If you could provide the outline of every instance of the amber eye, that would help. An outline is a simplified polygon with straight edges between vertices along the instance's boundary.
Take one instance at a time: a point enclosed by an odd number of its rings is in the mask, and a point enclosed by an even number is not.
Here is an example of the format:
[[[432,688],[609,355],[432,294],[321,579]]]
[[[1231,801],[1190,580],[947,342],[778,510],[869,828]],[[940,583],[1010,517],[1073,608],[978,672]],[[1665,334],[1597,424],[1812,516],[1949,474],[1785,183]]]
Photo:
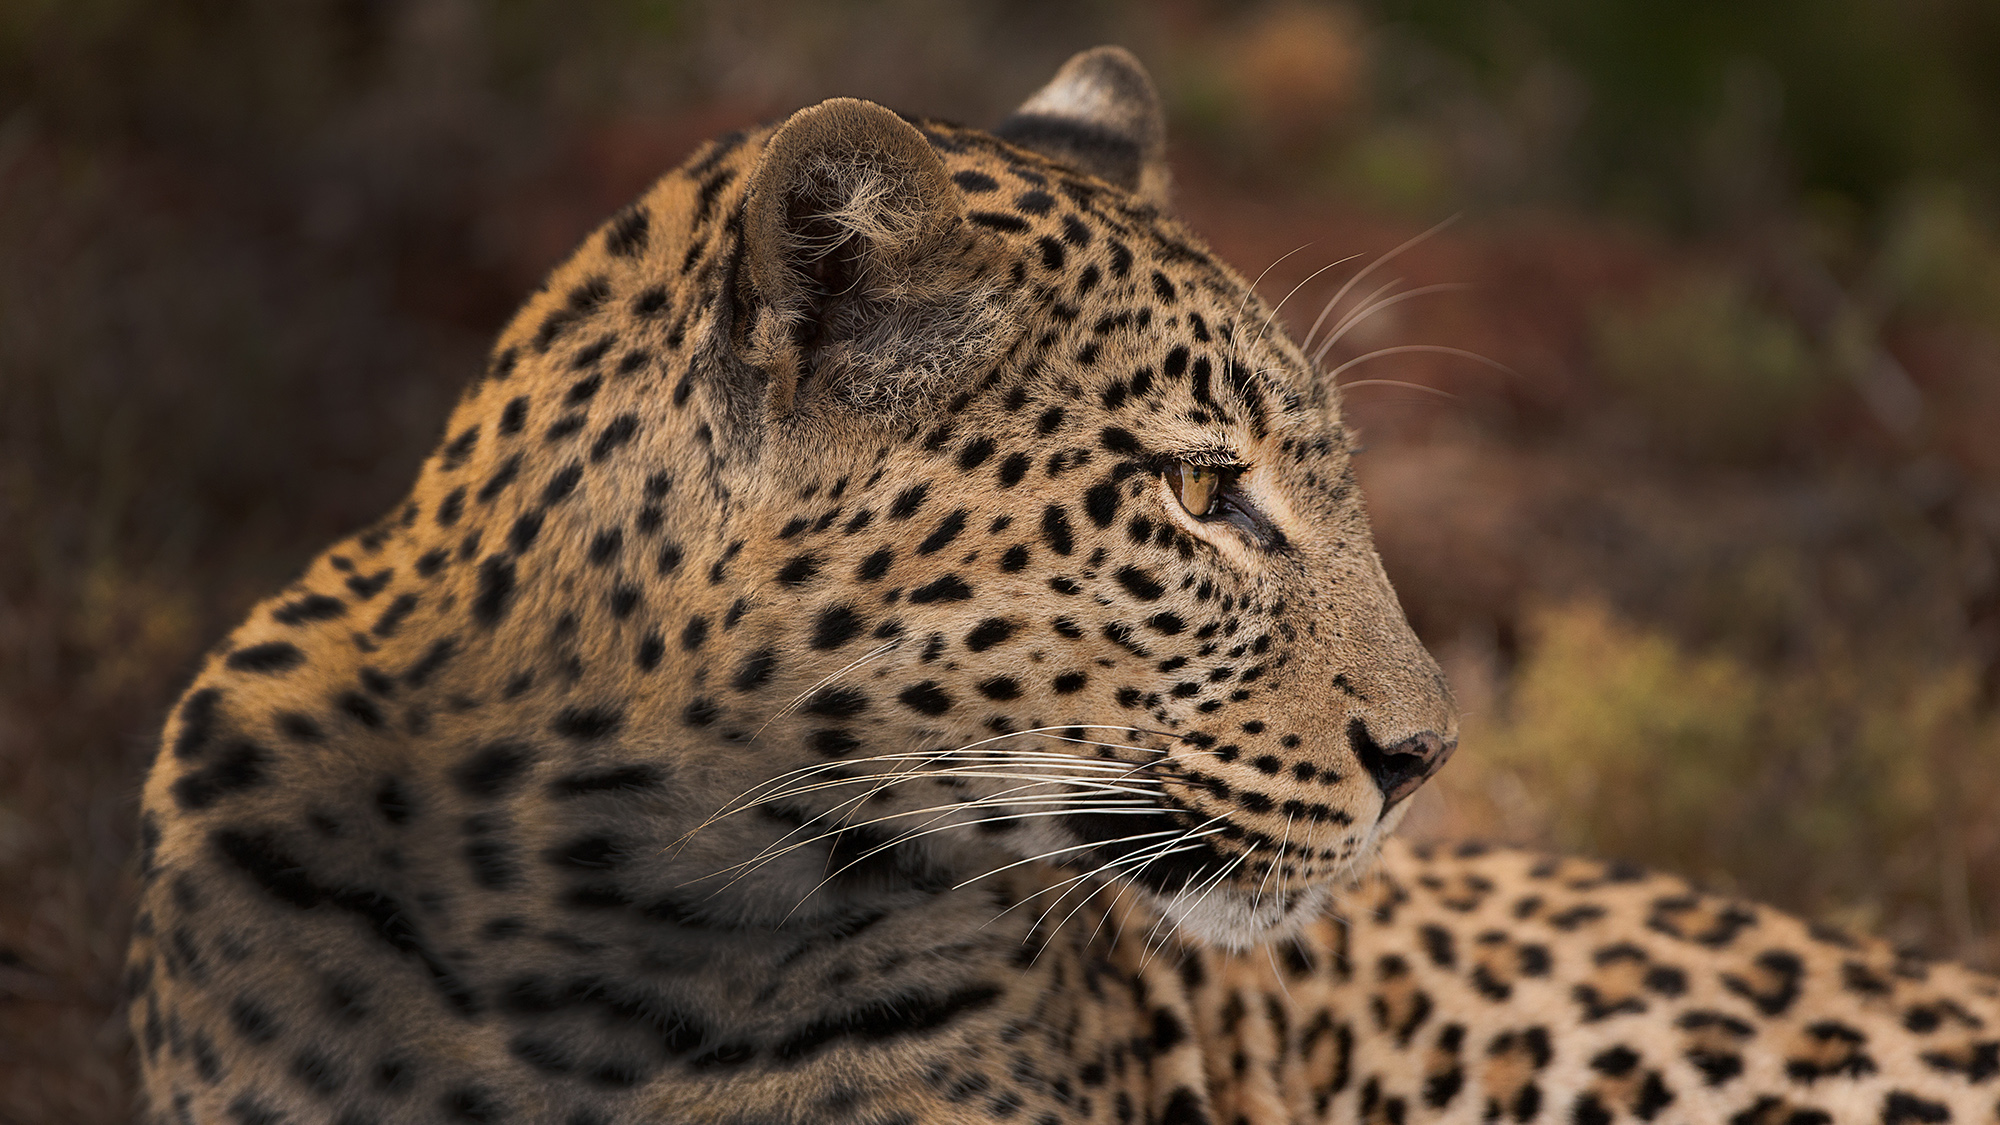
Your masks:
[[[1185,461],[1177,461],[1170,464],[1165,473],[1167,481],[1185,510],[1196,518],[1206,518],[1211,512],[1224,483],[1223,470],[1214,466],[1198,465]]]

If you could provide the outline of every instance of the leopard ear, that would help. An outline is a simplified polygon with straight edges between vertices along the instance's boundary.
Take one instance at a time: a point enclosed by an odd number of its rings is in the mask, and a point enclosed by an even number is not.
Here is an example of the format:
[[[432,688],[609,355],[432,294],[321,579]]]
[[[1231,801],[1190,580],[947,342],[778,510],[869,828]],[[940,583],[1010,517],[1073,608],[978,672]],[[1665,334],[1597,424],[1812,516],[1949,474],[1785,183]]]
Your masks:
[[[1165,121],[1159,98],[1143,65],[1128,51],[1118,46],[1102,46],[1073,55],[1051,80],[997,127],[996,135],[1133,192],[1156,206],[1166,207],[1170,176],[1165,161]]]
[[[743,224],[751,310],[745,354],[770,377],[770,406],[775,414],[788,414],[808,388],[860,408],[892,406],[920,396],[940,381],[982,362],[993,346],[997,313],[982,286],[977,251],[982,244],[967,232],[961,196],[925,136],[889,110],[865,101],[841,97],[798,111],[772,136],[751,179]]]

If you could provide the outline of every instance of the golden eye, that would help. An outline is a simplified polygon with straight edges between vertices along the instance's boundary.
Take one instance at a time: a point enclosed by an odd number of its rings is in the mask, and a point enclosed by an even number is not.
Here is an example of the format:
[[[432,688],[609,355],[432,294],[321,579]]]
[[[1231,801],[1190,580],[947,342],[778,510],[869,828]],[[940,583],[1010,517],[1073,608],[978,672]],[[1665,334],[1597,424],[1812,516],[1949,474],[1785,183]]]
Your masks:
[[[1185,461],[1177,461],[1166,469],[1167,482],[1186,511],[1197,518],[1208,516],[1223,485],[1222,473],[1215,467],[1195,464]]]

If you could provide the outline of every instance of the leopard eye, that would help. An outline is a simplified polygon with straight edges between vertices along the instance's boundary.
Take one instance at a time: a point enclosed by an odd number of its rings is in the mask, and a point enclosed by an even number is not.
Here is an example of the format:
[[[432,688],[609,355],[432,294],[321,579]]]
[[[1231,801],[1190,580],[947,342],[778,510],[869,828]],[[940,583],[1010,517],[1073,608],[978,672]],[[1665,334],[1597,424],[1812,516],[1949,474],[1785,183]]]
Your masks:
[[[1184,509],[1195,518],[1205,518],[1211,514],[1223,485],[1223,472],[1215,466],[1199,465],[1184,461],[1176,461],[1166,468],[1166,479]]]

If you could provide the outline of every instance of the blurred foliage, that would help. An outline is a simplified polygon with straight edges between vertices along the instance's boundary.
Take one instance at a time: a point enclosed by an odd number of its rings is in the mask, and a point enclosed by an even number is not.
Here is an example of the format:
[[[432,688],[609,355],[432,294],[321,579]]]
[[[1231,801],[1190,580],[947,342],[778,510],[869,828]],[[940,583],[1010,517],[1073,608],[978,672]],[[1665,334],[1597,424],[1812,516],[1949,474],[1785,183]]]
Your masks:
[[[1964,185],[1944,182],[1916,183],[1906,189],[1890,211],[1885,224],[1876,281],[1888,302],[1898,309],[1955,318],[2000,331],[2000,225],[1995,224],[1989,207],[1978,206]]]
[[[1624,857],[1673,857],[1677,870],[1738,893],[1816,903],[1822,915],[1909,941],[1924,933],[1923,916],[1939,911],[1957,940],[1972,940],[1981,930],[1968,877],[1968,848],[1994,848],[1992,829],[1978,824],[2000,800],[2000,719],[1980,699],[1974,670],[1909,654],[1840,654],[1793,665],[1761,666],[1723,649],[1692,651],[1665,631],[1625,621],[1596,601],[1537,607],[1529,616],[1530,644],[1503,706],[1472,721],[1464,739],[1482,750],[1445,782],[1463,816],[1486,820],[1503,833],[1581,852]]]
[[[1747,203],[1782,203],[1782,199],[1743,197],[1746,176],[1781,160],[1787,196],[1832,192],[1872,209],[1881,207],[1913,177],[1948,179],[1990,191],[2000,186],[2000,8],[1984,0],[1768,0],[1758,3],[1710,0],[1665,4],[1621,0],[1372,0],[1370,13],[1405,36],[1403,50],[1385,53],[1398,101],[1417,108],[1440,93],[1436,70],[1455,71],[1527,133],[1557,99],[1571,143],[1545,155],[1560,158],[1591,197],[1630,203],[1662,215],[1711,217]]]
[[[1738,277],[1712,272],[1675,280],[1648,294],[1636,307],[1602,306],[1594,332],[1597,352],[1607,382],[1640,405],[1657,441],[1669,448],[1717,461],[1772,454],[1782,430],[1793,423],[1823,388],[1823,375],[1800,332],[1790,320],[1764,310]]]

